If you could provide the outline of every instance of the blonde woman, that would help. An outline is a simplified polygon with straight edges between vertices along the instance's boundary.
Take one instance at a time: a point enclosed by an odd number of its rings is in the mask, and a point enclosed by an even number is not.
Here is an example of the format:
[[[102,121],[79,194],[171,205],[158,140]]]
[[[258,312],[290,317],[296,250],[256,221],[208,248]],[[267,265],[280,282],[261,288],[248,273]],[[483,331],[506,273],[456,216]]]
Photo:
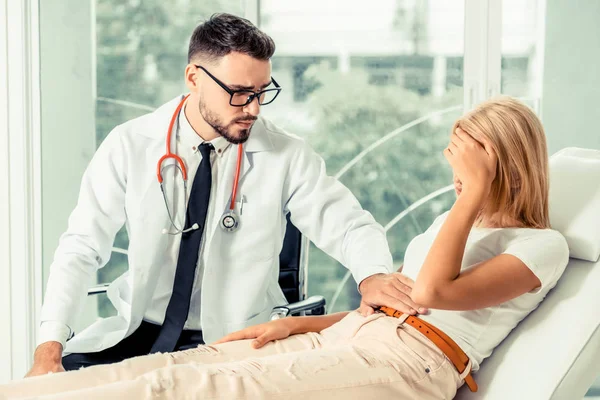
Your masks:
[[[411,295],[413,302],[431,308],[431,313],[415,317],[388,310],[376,312],[366,305],[360,310],[324,316],[287,318],[248,328],[227,336],[214,345],[170,354],[158,354],[131,359],[115,365],[91,367],[83,370],[33,378],[7,385],[0,389],[8,398],[24,398],[45,393],[40,399],[302,399],[451,399],[465,380],[472,390],[477,390],[471,374],[520,321],[538,305],[560,277],[568,261],[568,247],[563,237],[549,227],[548,206],[548,172],[546,142],[541,122],[525,105],[511,98],[500,98],[486,102],[458,120],[453,127],[449,145],[443,152],[453,170],[457,199],[450,211],[438,217],[427,231],[413,239],[407,249],[402,273],[415,280]]]

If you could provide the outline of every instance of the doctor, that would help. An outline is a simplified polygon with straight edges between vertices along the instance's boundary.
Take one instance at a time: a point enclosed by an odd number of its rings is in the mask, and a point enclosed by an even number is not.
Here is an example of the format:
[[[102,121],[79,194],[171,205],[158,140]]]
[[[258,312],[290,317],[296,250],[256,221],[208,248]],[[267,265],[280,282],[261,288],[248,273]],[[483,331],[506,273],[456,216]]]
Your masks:
[[[273,40],[245,19],[220,13],[196,28],[190,40],[185,79],[190,95],[177,97],[154,112],[117,126],[101,144],[83,176],[79,199],[57,249],[51,268],[42,312],[39,343],[29,376],[119,361],[139,355],[180,350],[215,341],[226,334],[267,320],[273,307],[287,302],[278,284],[278,261],[288,212],[294,225],[319,247],[351,270],[367,305],[385,305],[403,310],[419,308],[407,298],[412,282],[398,274],[391,274],[392,260],[383,229],[342,184],[327,175],[323,161],[303,140],[283,131],[259,115],[260,108],[274,101],[282,89],[271,75],[270,59],[276,49]],[[73,336],[72,327],[97,269],[103,267],[109,259],[115,235],[125,223],[129,236],[129,270],[110,285],[107,293],[119,315],[101,320]]]

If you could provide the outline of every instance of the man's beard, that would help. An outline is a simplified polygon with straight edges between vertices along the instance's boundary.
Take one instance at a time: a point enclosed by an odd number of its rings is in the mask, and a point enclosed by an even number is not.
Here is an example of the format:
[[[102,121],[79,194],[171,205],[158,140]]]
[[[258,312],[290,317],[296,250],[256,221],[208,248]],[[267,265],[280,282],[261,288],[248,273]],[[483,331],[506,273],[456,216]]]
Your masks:
[[[252,126],[247,129],[240,130],[237,136],[232,133],[236,122],[240,121],[247,122],[255,121],[258,118],[248,116],[236,118],[227,125],[224,124],[217,115],[208,109],[205,102],[201,99],[199,101],[199,111],[202,117],[215,131],[229,142],[233,144],[238,144],[246,142],[249,138]]]

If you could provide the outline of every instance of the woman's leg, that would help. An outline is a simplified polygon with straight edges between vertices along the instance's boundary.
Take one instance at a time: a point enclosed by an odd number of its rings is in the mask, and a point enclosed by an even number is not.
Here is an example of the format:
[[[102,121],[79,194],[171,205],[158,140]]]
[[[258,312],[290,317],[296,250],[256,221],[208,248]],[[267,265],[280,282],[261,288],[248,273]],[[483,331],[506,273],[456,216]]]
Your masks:
[[[104,385],[116,382],[134,379],[150,371],[179,364],[193,362],[201,364],[213,364],[245,359],[249,357],[260,357],[268,355],[312,349],[320,347],[322,339],[319,334],[310,333],[295,336],[269,343],[260,349],[254,349],[250,347],[251,340],[247,340],[225,343],[214,346],[204,345],[196,348],[178,352],[153,354],[129,359],[115,364],[94,366],[79,370],[23,379],[0,386],[0,395],[4,395],[9,399],[15,399],[59,393]]]
[[[381,315],[364,318],[355,315],[325,334],[341,338],[337,341],[327,342],[321,349],[249,358],[239,361],[214,364],[191,363],[176,365],[152,371],[131,380],[118,382],[101,387],[43,397],[42,400],[103,399],[229,399],[274,399],[297,400],[386,398],[427,400],[453,397],[459,383],[457,373],[445,357],[415,335],[420,333],[406,329],[398,329],[398,321]],[[343,338],[349,333],[351,337]]]

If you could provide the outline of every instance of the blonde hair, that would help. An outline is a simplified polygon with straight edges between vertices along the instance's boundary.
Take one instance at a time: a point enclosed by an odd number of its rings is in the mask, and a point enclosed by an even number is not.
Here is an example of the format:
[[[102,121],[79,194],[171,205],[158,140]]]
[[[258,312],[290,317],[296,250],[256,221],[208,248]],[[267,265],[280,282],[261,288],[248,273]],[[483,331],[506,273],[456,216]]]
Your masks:
[[[474,136],[483,135],[490,140],[498,157],[497,174],[492,184],[488,202],[482,211],[479,221],[485,216],[491,218],[491,222],[500,226],[510,226],[516,223],[524,227],[544,229],[549,227],[548,194],[549,187],[548,178],[548,159],[546,139],[543,127],[540,120],[530,108],[514,98],[502,96],[486,101],[459,119],[454,125],[452,132],[458,127]]]

